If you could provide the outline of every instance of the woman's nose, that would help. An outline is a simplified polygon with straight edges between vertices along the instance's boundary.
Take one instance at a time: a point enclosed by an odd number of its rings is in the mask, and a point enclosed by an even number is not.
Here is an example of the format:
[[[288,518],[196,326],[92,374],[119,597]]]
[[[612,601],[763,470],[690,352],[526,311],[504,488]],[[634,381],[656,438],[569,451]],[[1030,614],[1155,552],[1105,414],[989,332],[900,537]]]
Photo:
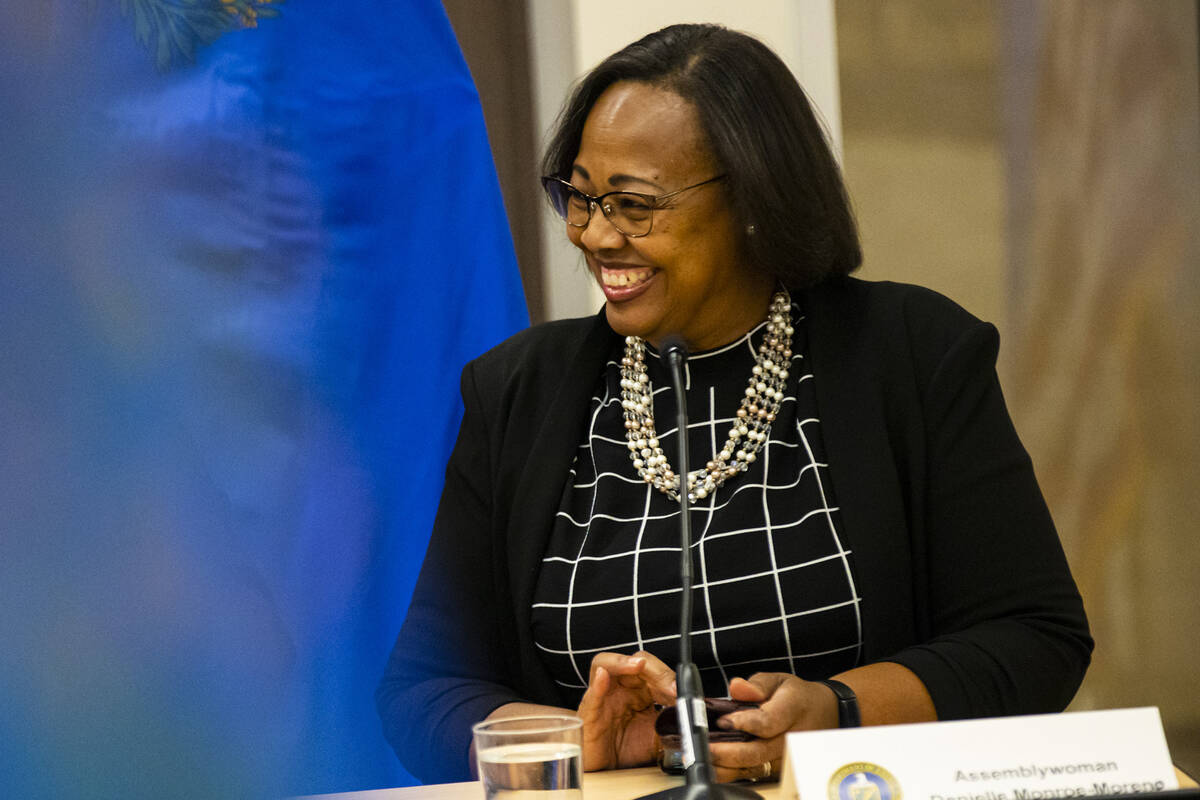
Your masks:
[[[596,204],[592,202],[591,212],[588,223],[581,232],[581,241],[588,250],[595,251],[620,248],[624,243],[625,237],[604,214],[602,209]]]

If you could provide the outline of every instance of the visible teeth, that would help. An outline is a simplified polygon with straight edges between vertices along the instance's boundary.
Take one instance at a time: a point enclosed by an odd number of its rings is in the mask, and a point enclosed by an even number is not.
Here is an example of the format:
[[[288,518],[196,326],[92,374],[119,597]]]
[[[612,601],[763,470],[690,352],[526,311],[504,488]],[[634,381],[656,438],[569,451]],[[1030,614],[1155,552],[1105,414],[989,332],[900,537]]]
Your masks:
[[[616,271],[602,270],[602,278],[604,285],[612,287],[622,287],[639,283],[649,278],[651,270],[628,270]]]

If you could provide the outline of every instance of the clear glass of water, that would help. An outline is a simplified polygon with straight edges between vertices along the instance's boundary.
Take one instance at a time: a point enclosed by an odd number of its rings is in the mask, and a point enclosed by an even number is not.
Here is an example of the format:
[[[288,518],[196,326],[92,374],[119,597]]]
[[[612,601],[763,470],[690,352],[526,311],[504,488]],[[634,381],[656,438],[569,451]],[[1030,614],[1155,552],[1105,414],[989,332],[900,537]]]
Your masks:
[[[576,716],[540,715],[485,721],[474,726],[473,731],[478,770],[487,800],[582,800],[582,721]]]

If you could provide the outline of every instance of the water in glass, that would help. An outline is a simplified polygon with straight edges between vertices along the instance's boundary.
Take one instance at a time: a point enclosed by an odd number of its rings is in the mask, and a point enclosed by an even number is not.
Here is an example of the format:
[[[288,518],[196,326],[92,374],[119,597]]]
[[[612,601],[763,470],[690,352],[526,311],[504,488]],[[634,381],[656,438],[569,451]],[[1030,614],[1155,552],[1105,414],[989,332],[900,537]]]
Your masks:
[[[582,800],[582,763],[580,746],[572,743],[550,742],[509,744],[482,749],[478,754],[480,776],[485,792],[485,800]]]

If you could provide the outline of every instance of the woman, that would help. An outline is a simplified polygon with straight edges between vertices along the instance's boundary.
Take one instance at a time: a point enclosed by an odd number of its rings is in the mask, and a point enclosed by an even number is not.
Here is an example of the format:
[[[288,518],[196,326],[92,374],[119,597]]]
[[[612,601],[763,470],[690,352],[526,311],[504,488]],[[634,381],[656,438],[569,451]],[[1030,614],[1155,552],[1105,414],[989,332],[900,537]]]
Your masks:
[[[689,447],[705,465],[689,482],[693,503],[696,615],[693,647],[707,693],[761,704],[720,720],[760,739],[712,745],[719,780],[758,779],[778,772],[786,731],[838,726],[840,696],[857,702],[863,725],[1058,710],[1069,702],[1088,664],[1092,645],[1081,604],[1029,461],[1009,421],[994,370],[998,339],[995,329],[927,289],[849,279],[861,259],[854,224],[836,166],[803,92],[780,60],[757,40],[714,26],[677,24],[616,52],[582,80],[568,102],[545,158],[545,189],[607,299],[598,318],[549,323],[523,332],[468,365],[461,380],[465,411],[425,564],[377,699],[388,738],[411,771],[428,782],[467,779],[471,724],[485,718],[570,708],[585,719],[585,769],[641,765],[653,759],[655,705],[672,702],[678,605],[676,432],[667,426],[674,410],[656,348],[670,334],[689,344]]]

